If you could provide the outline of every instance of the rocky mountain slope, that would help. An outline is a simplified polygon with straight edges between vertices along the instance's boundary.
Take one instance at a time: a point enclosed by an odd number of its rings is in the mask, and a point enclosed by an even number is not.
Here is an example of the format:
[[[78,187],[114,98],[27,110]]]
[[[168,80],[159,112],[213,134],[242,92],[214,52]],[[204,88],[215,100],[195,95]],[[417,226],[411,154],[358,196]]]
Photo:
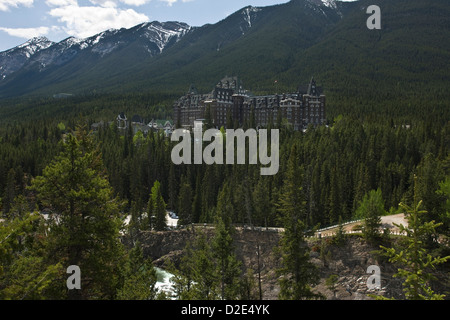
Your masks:
[[[108,30],[92,37],[85,39],[68,38],[58,43],[52,43],[46,38],[33,39],[29,43],[36,42],[49,43],[18,63],[13,63],[19,47],[1,53],[0,70],[6,70],[0,78],[0,97],[20,95],[32,92],[50,94],[57,92],[91,92],[95,90],[133,91],[144,86],[148,88],[153,87],[153,79],[165,78],[162,88],[176,87],[180,79],[188,74],[190,79],[183,80],[183,86],[190,80],[197,82],[206,76],[206,80],[215,82],[217,77],[221,78],[224,72],[238,72],[244,74],[246,70],[240,70],[242,62],[253,60],[265,65],[267,60],[259,60],[258,56],[263,49],[269,52],[278,51],[281,55],[273,64],[292,56],[297,49],[310,47],[318,38],[341,18],[340,6],[331,0],[324,3],[310,0],[293,0],[287,4],[265,7],[245,7],[215,24],[194,28],[180,22],[154,22],[142,24],[129,29]],[[237,70],[230,70],[229,61],[223,61],[224,55],[233,60]],[[243,48],[253,51],[251,55],[237,52]],[[178,81],[171,82],[173,73]],[[27,43],[20,47],[28,48]],[[210,68],[219,68],[211,72]]]
[[[53,42],[44,37],[37,37],[31,39],[23,44],[9,50],[0,53],[0,80],[4,80],[7,76],[21,69],[31,58],[35,54],[40,51],[48,48],[54,44]]]
[[[35,88],[54,84],[64,79],[72,78],[78,74],[88,74],[90,69],[101,61],[112,57],[117,63],[115,56],[126,57],[129,62],[123,62],[118,68],[127,66],[142,59],[161,54],[165,49],[173,45],[193,29],[188,24],[177,22],[150,22],[141,24],[129,29],[107,30],[91,37],[84,39],[70,37],[60,42],[56,43],[50,41],[44,37],[34,38],[19,46],[4,52],[0,53],[0,87],[5,86],[11,94],[29,91]],[[33,79],[32,84],[27,78]]]

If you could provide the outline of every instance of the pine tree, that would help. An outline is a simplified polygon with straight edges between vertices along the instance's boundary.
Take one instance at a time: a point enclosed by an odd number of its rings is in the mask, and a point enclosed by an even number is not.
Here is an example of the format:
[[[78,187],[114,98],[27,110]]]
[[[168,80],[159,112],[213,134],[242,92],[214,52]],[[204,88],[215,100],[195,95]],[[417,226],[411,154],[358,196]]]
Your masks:
[[[445,178],[440,163],[433,155],[429,154],[425,156],[422,162],[418,167],[417,180],[417,189],[418,197],[423,201],[423,209],[427,211],[427,214],[419,219],[426,219],[422,222],[437,221],[439,218],[439,213],[445,200],[440,194],[435,191],[439,189],[439,183]],[[435,234],[425,234],[423,240],[426,240],[429,247],[433,245]]]
[[[133,242],[136,239],[139,232],[144,227],[142,224],[142,206],[140,205],[140,201],[136,202],[137,201],[133,201],[131,206],[130,219],[128,226],[128,234]]]
[[[185,177],[182,181],[178,201],[178,215],[179,219],[178,223],[181,225],[187,225],[191,224],[193,220],[192,217],[192,187]]]
[[[448,176],[445,180],[440,183],[437,193],[444,198],[443,204],[439,214],[439,221],[443,222],[442,223],[442,227],[438,228],[443,230],[443,235],[448,238],[450,235],[450,231],[449,233],[450,227],[450,176]]]
[[[197,174],[196,180],[195,191],[193,199],[192,208],[192,221],[193,223],[197,223],[201,220],[200,219],[202,212],[202,208],[201,206],[202,202],[201,183],[201,179],[200,174]]]
[[[253,219],[254,224],[256,225],[268,227],[269,222],[273,215],[274,210],[274,206],[271,199],[269,177],[261,177],[255,187],[253,193],[253,197],[254,209],[255,213]]]
[[[306,241],[306,226],[304,221],[306,209],[306,202],[304,198],[302,187],[302,170],[298,163],[297,145],[293,144],[286,171],[285,181],[280,198],[278,209],[284,229],[277,251],[280,253],[282,266],[277,272],[280,277],[280,291],[279,298],[285,300],[291,300],[320,298],[319,296],[313,293],[311,287],[318,283],[319,275],[316,267],[310,262],[309,255],[310,250]]]
[[[52,282],[59,278],[63,270],[61,263],[52,264],[48,263],[47,258],[43,249],[46,245],[45,233],[47,228],[43,222],[43,218],[36,212],[24,212],[19,214],[15,214],[16,206],[14,204],[10,211],[15,217],[0,223],[0,300],[28,300],[26,299],[38,300],[51,297],[50,292]]]
[[[231,230],[231,225],[233,221],[234,210],[233,205],[233,197],[231,191],[230,183],[226,182],[223,187],[218,196],[216,212],[217,216],[224,225],[227,230]]]
[[[364,219],[364,229],[363,233],[366,240],[371,241],[375,241],[380,237],[381,216],[385,215],[384,204],[382,197],[382,194],[380,189],[376,190],[373,190],[366,194],[361,202],[356,212],[356,217]]]
[[[151,300],[155,299],[157,292],[156,286],[157,278],[155,269],[150,259],[145,259],[143,253],[142,247],[140,242],[136,242],[134,247],[130,250],[123,274],[124,274],[124,284],[118,291],[117,299],[122,300]]]
[[[32,182],[31,189],[37,191],[37,197],[41,205],[51,210],[49,225],[49,244],[47,253],[52,259],[54,264],[61,263],[67,268],[71,265],[79,266],[82,271],[81,290],[69,290],[68,299],[96,299],[111,298],[115,296],[123,247],[119,239],[119,229],[122,223],[120,212],[121,203],[114,196],[105,173],[101,156],[92,139],[81,126],[74,134],[69,133],[61,143],[62,152],[43,170],[43,175],[35,178]],[[65,292],[65,283],[63,281],[53,283],[61,292]]]
[[[262,301],[262,293],[260,289],[259,293],[259,297],[257,292],[256,291],[256,284],[255,277],[254,273],[252,269],[247,269],[247,272],[243,275],[243,279],[241,281],[241,300],[246,300],[248,301],[253,300],[257,300],[258,298]]]
[[[185,254],[181,260],[179,268],[170,270],[174,274],[175,290],[179,299],[198,300],[216,300],[220,299],[227,300],[238,299],[242,294],[242,288],[240,279],[241,273],[241,264],[236,257],[232,238],[229,231],[219,217],[216,217],[215,230],[214,234],[211,238],[201,231],[192,242],[188,242],[185,248]]]
[[[239,298],[240,288],[239,278],[240,276],[240,264],[235,255],[234,251],[233,240],[231,236],[230,231],[226,226],[220,217],[217,217],[215,225],[215,235],[212,241],[213,254],[215,258],[217,271],[220,283],[220,295],[222,300],[231,300]]]
[[[336,234],[333,239],[334,243],[338,245],[341,245],[345,243],[346,237],[343,224],[342,218],[341,216],[339,217],[338,228]]]
[[[200,233],[196,238],[192,246],[191,264],[192,271],[191,275],[192,279],[192,287],[190,287],[190,292],[188,296],[189,299],[200,300],[216,300],[220,298],[220,293],[219,276],[217,273],[214,256],[211,246],[207,237],[204,233]]]
[[[8,173],[6,181],[5,194],[2,200],[3,210],[3,214],[8,214],[10,210],[16,196],[16,189],[15,174],[16,176],[15,169],[11,168]]]
[[[169,263],[167,270],[173,274],[172,282],[175,295],[179,300],[192,300],[194,296],[194,289],[193,289],[196,284],[194,281],[195,273],[195,268],[193,256],[197,253],[193,249],[193,241],[188,241],[185,246],[184,251],[183,249],[184,254],[177,269],[173,263]]]
[[[341,203],[342,201],[340,197],[340,190],[341,188],[339,187],[337,169],[335,166],[331,171],[330,184],[329,206],[328,219],[328,223],[331,225],[335,223],[337,219],[341,214]]]
[[[338,284],[339,276],[335,274],[331,274],[326,280],[326,284],[329,290],[333,292],[333,297],[336,298],[337,284]]]
[[[168,205],[171,210],[175,211],[179,211],[178,203],[176,202],[179,202],[178,188],[175,171],[176,170],[175,166],[171,160],[169,163],[169,180],[168,184],[169,188],[169,200]]]
[[[401,203],[400,205],[405,211],[405,216],[408,222],[408,226],[400,225],[396,225],[402,232],[407,234],[406,241],[406,245],[400,248],[389,248],[381,246],[391,263],[398,263],[402,266],[394,276],[404,278],[404,291],[407,299],[412,300],[442,300],[445,296],[441,294],[437,294],[430,288],[430,281],[436,278],[427,270],[434,269],[438,265],[444,263],[450,259],[450,255],[443,258],[439,257],[434,257],[428,253],[424,246],[424,243],[419,239],[424,235],[433,231],[442,224],[434,221],[428,222],[422,222],[421,216],[428,212],[422,209],[423,201],[418,199],[417,190],[417,176],[414,177],[415,185],[415,189],[413,205],[411,206]]]
[[[152,230],[154,227],[154,200],[152,196],[152,194],[150,194],[149,199],[147,205],[147,215],[143,220],[143,230]]]
[[[217,194],[218,182],[216,176],[216,170],[214,165],[206,166],[205,172],[203,176],[201,187],[202,187],[201,196],[202,204],[201,206],[202,210],[202,214],[200,217],[200,222],[205,222],[209,223],[213,222],[213,218],[211,215],[212,209],[216,206],[217,200]]]
[[[151,196],[152,214],[155,218],[155,227],[154,225],[156,231],[162,231],[166,230],[167,226],[166,219],[166,205],[162,196],[161,191],[161,186],[159,181],[155,181],[153,186],[151,190]]]

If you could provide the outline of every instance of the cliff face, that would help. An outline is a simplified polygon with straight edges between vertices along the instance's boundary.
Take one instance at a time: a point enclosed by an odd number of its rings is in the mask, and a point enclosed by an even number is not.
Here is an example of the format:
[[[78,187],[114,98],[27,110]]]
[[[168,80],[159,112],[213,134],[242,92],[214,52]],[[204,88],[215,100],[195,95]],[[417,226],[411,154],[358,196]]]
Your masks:
[[[392,278],[398,269],[376,252],[380,248],[370,245],[359,236],[350,236],[344,243],[338,246],[330,242],[331,238],[323,239],[315,239],[310,241],[311,250],[311,261],[319,268],[321,280],[314,290],[324,295],[327,299],[350,300],[361,300],[372,299],[369,295],[381,295],[389,298],[404,299],[402,288],[402,279]],[[278,244],[281,234],[273,232],[242,230],[237,230],[233,236],[235,243],[236,255],[243,263],[246,269],[252,269],[256,279],[259,269],[261,276],[263,299],[278,299],[279,288],[275,270],[280,267],[280,260],[274,253],[274,249]],[[139,236],[139,240],[143,245],[144,255],[151,258],[156,266],[164,268],[169,260],[177,266],[182,256],[187,242],[192,241],[199,232],[205,232],[208,237],[212,237],[215,230],[199,228],[194,231],[190,230],[182,230],[163,232],[142,232]],[[367,285],[367,279],[372,275],[367,273],[369,266],[379,266],[381,273],[381,289],[370,290]],[[439,280],[433,289],[437,292],[444,292],[450,289],[448,281],[448,269],[443,268],[435,273]],[[336,283],[332,290],[325,281],[332,275],[336,276]]]

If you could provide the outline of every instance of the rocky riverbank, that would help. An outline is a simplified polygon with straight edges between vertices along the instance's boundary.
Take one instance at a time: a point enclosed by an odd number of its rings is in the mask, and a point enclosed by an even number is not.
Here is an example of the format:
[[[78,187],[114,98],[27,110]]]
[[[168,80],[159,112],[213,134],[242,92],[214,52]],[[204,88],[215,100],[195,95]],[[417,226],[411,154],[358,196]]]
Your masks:
[[[372,295],[381,295],[389,298],[404,299],[402,288],[402,280],[393,277],[397,270],[385,257],[376,252],[380,247],[369,245],[360,235],[352,235],[341,245],[334,244],[330,238],[320,239],[314,239],[310,241],[312,262],[318,267],[321,279],[315,290],[323,295],[328,299],[349,300],[363,300],[372,299]],[[263,299],[278,299],[279,287],[275,271],[280,265],[280,261],[274,253],[274,249],[278,244],[281,234],[274,232],[238,229],[233,236],[237,256],[243,263],[245,267],[252,269],[255,275],[260,269]],[[187,229],[162,232],[142,232],[139,237],[139,241],[143,244],[144,255],[151,258],[156,266],[164,269],[169,260],[177,267],[182,256],[187,242],[192,241],[199,232],[203,232],[212,238],[214,230],[209,228],[196,228],[195,230]],[[381,289],[368,289],[367,280],[372,274],[367,273],[369,267],[374,265],[380,267],[381,273]],[[436,272],[438,278],[436,292],[449,292],[448,266]],[[327,280],[332,276],[335,280],[334,286],[327,285]]]

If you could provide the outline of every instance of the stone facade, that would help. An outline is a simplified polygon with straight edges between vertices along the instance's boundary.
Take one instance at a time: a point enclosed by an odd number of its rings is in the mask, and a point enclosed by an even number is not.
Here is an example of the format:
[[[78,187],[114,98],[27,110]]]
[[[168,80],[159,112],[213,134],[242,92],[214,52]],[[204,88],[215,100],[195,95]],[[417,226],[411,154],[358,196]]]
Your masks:
[[[202,120],[217,128],[224,127],[240,127],[246,125],[250,127],[267,127],[270,122],[275,123],[284,119],[296,130],[302,130],[311,124],[315,126],[326,124],[326,99],[321,87],[317,87],[313,77],[308,86],[300,87],[296,93],[257,96],[253,95],[242,87],[240,80],[236,77],[226,77],[219,82],[210,94],[199,94],[196,88],[192,86],[187,94],[176,101],[174,105],[174,123],[179,127],[192,127],[195,120]]]

